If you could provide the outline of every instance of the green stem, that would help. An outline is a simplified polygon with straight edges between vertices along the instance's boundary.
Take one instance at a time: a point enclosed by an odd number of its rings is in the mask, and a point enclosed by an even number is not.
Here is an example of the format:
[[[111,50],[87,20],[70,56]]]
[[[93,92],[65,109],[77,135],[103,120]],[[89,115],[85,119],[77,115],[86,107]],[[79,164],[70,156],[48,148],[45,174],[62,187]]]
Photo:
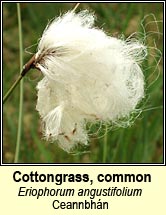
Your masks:
[[[16,149],[15,154],[14,163],[18,163],[19,157],[20,148],[21,136],[22,126],[23,110],[23,80],[21,80],[22,76],[21,73],[18,79],[19,80],[18,83],[21,79],[20,86],[20,95],[19,110],[18,125],[17,136]],[[22,72],[23,64],[23,48],[22,35],[22,31],[21,16],[20,5],[21,4],[17,3],[17,7],[18,21],[19,38],[19,43],[20,59],[20,73]],[[16,84],[17,86],[17,82],[16,80]]]
[[[23,77],[21,74],[11,87],[8,91],[3,98],[3,104],[4,104],[14,90],[15,88]]]
[[[11,94],[14,90],[15,88],[21,80],[27,73],[31,68],[35,68],[35,55],[32,56],[32,57],[24,66],[21,73],[17,79],[7,92],[3,98],[3,104],[5,103]],[[21,70],[23,62],[22,63],[20,58],[20,70]],[[24,51],[20,51],[20,53],[22,52]],[[21,57],[21,54],[20,55]]]

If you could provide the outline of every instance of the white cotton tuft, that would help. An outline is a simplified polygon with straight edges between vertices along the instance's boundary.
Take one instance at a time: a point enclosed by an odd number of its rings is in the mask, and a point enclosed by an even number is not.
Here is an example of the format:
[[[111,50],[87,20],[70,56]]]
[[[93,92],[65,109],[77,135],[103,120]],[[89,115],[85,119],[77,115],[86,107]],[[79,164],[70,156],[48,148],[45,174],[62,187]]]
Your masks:
[[[57,140],[60,147],[67,151],[71,151],[77,143],[88,145],[88,135],[86,129],[86,122],[90,122],[94,123],[97,121],[116,123],[121,119],[128,116],[135,111],[137,105],[144,96],[144,77],[141,69],[140,64],[146,55],[146,47],[138,41],[134,40],[130,40],[126,41],[108,36],[100,29],[94,28],[94,15],[85,10],[77,14],[73,12],[69,12],[62,16],[53,20],[46,28],[42,36],[38,45],[38,50],[36,56],[36,67],[40,69],[44,76],[37,86],[38,92],[37,109],[42,117],[45,137],[53,141]]]

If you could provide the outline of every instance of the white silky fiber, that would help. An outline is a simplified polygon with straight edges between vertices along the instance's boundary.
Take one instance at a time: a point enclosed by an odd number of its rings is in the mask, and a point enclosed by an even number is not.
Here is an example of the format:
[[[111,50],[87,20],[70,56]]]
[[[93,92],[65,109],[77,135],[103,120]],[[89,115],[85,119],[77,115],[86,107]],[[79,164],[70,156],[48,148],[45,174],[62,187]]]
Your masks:
[[[127,117],[136,110],[137,105],[144,97],[144,76],[141,68],[141,64],[147,54],[147,49],[141,42],[135,39],[124,40],[109,36],[101,29],[94,27],[95,15],[85,10],[78,13],[71,11],[53,20],[46,28],[39,42],[36,57],[36,67],[42,72],[44,77],[37,85],[38,92],[37,109],[43,121],[43,133],[47,140],[56,141],[60,147],[69,152],[79,143],[84,145],[88,145],[88,136],[86,128],[86,123],[106,122],[117,123],[121,127],[120,119]]]

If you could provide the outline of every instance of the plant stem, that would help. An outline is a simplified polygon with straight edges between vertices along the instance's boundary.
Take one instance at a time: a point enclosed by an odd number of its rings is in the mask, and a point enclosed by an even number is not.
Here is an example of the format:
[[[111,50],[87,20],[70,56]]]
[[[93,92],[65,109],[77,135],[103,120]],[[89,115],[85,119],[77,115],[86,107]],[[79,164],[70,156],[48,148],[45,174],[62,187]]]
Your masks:
[[[17,79],[7,92],[3,98],[3,104],[5,103],[11,94],[14,90],[15,88],[21,80],[31,68],[35,68],[35,55],[33,55],[31,59],[25,64],[21,73]],[[19,65],[21,66],[23,65]],[[20,68],[21,71],[21,67]]]
[[[11,87],[8,91],[3,98],[3,104],[4,104],[14,90],[15,88],[18,84],[22,78],[23,76],[20,75]]]
[[[15,83],[14,88],[21,79],[20,88],[20,95],[19,110],[18,125],[17,136],[16,149],[15,154],[14,163],[18,163],[19,157],[20,148],[21,136],[22,126],[23,110],[23,80],[21,80],[23,76],[20,74],[19,78],[17,80]],[[21,73],[22,73],[23,63],[23,48],[22,35],[22,31],[21,16],[20,5],[21,4],[17,3],[17,7],[18,21],[19,38],[19,42],[20,58],[20,73]]]

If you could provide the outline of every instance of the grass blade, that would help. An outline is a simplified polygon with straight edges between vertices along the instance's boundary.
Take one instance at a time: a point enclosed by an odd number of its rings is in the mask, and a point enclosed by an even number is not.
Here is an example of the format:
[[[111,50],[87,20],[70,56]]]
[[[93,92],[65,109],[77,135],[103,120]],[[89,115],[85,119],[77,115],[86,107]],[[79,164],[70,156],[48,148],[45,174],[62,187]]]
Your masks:
[[[23,111],[23,78],[20,83],[20,95],[19,108],[18,125],[17,135],[16,148],[15,154],[14,163],[18,163],[19,157],[20,148],[21,138],[22,125]],[[21,14],[20,5],[21,4],[17,3],[17,7],[18,21],[19,40],[19,44],[20,60],[20,73],[21,73],[23,66],[23,48],[22,35],[22,31]]]

